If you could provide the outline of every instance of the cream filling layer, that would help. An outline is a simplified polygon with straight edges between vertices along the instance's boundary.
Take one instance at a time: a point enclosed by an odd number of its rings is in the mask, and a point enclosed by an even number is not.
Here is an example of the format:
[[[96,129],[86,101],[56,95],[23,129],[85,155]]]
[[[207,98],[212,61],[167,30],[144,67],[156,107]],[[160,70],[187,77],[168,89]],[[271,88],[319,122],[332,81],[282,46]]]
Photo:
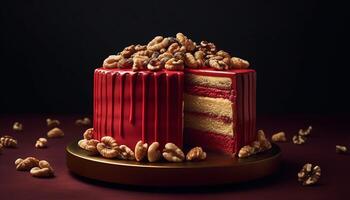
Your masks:
[[[185,77],[185,81],[190,84],[195,85],[203,86],[208,87],[212,87],[222,89],[230,90],[231,88],[232,82],[231,78],[225,77],[218,77],[206,76],[191,74],[186,74]]]
[[[226,117],[230,119],[232,119],[233,115],[233,104],[230,100],[222,98],[216,98],[200,96],[192,95],[184,93],[185,109],[185,111],[201,113],[212,114],[217,116]]]
[[[190,128],[198,130],[205,132],[211,132],[215,133],[229,136],[233,137],[234,133],[233,128],[233,123],[226,123],[220,120],[218,120],[204,116],[199,115],[195,115],[188,113],[186,113],[184,119],[186,128]]]

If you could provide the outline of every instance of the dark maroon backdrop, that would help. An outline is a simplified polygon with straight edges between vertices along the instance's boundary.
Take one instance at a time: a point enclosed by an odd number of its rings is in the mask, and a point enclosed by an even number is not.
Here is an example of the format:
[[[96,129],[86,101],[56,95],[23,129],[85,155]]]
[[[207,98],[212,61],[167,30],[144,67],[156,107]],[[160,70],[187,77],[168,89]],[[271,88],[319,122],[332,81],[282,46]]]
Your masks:
[[[239,184],[210,187],[189,188],[153,188],[133,187],[104,183],[75,176],[68,171],[65,164],[65,146],[80,137],[85,128],[74,125],[74,121],[79,116],[49,116],[58,118],[62,123],[61,127],[65,132],[65,137],[60,139],[49,139],[49,147],[45,149],[35,149],[34,144],[36,139],[41,136],[45,136],[47,129],[44,115],[15,115],[11,116],[0,115],[0,134],[10,134],[16,137],[19,142],[18,149],[5,149],[0,156],[0,189],[1,199],[107,199],[212,199],[344,199],[349,193],[348,187],[350,162],[349,155],[340,155],[335,153],[335,144],[349,145],[350,137],[348,133],[348,120],[340,116],[335,117],[305,116],[259,116],[258,121],[258,127],[264,129],[268,135],[274,132],[282,130],[286,132],[289,138],[301,128],[311,125],[314,127],[311,136],[305,145],[295,145],[290,142],[279,144],[282,150],[283,157],[281,170],[273,176],[260,180]],[[41,159],[47,159],[55,169],[56,177],[51,179],[40,179],[31,177],[28,172],[17,172],[14,163],[17,157],[35,156]],[[321,166],[322,172],[321,180],[317,185],[310,187],[302,187],[297,180],[297,172],[307,161]],[[11,130],[12,123],[17,120],[24,123],[24,132],[16,133]]]

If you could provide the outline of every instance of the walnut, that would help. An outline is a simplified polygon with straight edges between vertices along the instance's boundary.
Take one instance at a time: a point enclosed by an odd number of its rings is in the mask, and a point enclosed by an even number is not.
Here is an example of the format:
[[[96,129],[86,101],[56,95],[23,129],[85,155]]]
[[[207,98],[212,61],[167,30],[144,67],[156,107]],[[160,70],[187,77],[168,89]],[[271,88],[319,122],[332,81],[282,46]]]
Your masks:
[[[286,137],[285,132],[279,132],[274,134],[273,134],[271,138],[272,141],[275,142],[285,142],[287,141]]]
[[[233,57],[231,58],[232,66],[235,69],[244,69],[248,68],[250,64],[249,63],[249,62],[240,58],[236,57]]]
[[[222,50],[219,51],[215,54],[218,56],[220,56],[224,58],[231,58],[230,54]]]
[[[186,51],[191,52],[194,50],[195,50],[196,45],[192,40],[187,38],[184,34],[180,33],[178,33],[177,32],[176,37],[180,44],[186,48]]]
[[[83,126],[88,126],[92,123],[91,122],[90,118],[86,117],[82,118],[84,119],[77,119],[75,122],[76,125]]]
[[[103,157],[108,158],[112,158],[117,157],[120,152],[120,150],[118,144],[117,144],[115,139],[109,136],[105,136],[101,138],[101,143],[100,141],[97,145],[97,149],[98,151]]]
[[[210,59],[208,65],[209,63],[209,66],[217,70],[223,70],[228,68],[227,64],[220,60],[212,59]]]
[[[99,141],[94,139],[81,139],[83,140],[79,140],[78,145],[78,146],[87,151],[88,151],[92,154],[97,154],[98,152],[97,147],[97,143],[98,145]]]
[[[13,130],[16,131],[22,131],[23,130],[23,126],[22,123],[18,122],[15,122],[13,125]]]
[[[201,147],[195,147],[193,148],[188,152],[186,156],[186,160],[191,161],[200,161],[206,159],[206,151],[205,153]]]
[[[147,143],[143,143],[143,142],[141,139],[140,142],[139,140],[135,146],[135,159],[138,161],[142,161],[147,155],[148,145]]]
[[[347,153],[347,147],[345,146],[340,145],[336,145],[336,153],[342,154],[343,153]]]
[[[158,58],[161,62],[166,63],[169,59],[173,58],[173,54],[170,53],[170,52],[166,52],[164,53],[159,55]]]
[[[180,51],[180,45],[177,43],[172,43],[168,48],[168,50],[167,51],[172,54],[176,53],[176,52]]]
[[[300,129],[298,133],[298,135],[303,136],[307,136],[311,134],[312,126],[309,126],[306,130]]]
[[[46,120],[47,124],[48,127],[51,128],[58,127],[60,125],[60,121],[59,120],[47,118]]]
[[[118,159],[127,160],[135,160],[135,155],[133,151],[128,147],[125,145],[120,145],[119,148],[120,150],[118,155],[117,156]]]
[[[60,129],[56,127],[57,128],[54,128],[47,132],[48,139],[49,138],[55,138],[62,137],[64,136],[64,132]]]
[[[172,143],[168,143],[165,145],[165,149],[163,149],[163,154],[162,154],[165,159],[170,162],[180,162],[184,161],[185,157],[185,156],[182,150],[174,144]]]
[[[202,51],[207,54],[216,54],[217,50],[215,45],[214,43],[210,43],[206,41],[201,41],[200,45],[198,46],[198,50]]]
[[[240,149],[238,153],[238,157],[241,158],[249,157],[249,156],[254,154],[255,152],[255,148],[249,145],[245,145],[247,146],[244,146]]]
[[[114,68],[118,67],[118,62],[122,59],[124,59],[124,57],[120,55],[111,55],[107,57],[103,62],[103,67],[106,68]]]
[[[16,147],[18,143],[16,139],[14,137],[7,135],[5,135],[0,138],[0,142],[2,145],[2,146],[6,147],[10,147],[14,148]]]
[[[154,51],[158,51],[164,48],[166,48],[170,45],[170,41],[169,38],[164,38],[160,36],[155,37],[147,46],[147,49]]]
[[[39,165],[39,160],[37,158],[33,157],[28,157],[24,159],[20,158],[19,158],[15,161],[16,169],[16,170],[21,171],[27,171],[34,167],[40,166]]]
[[[153,58],[155,59],[151,59],[148,64],[147,66],[147,70],[148,69],[152,71],[157,71],[161,69],[162,69],[162,68],[164,64],[164,63],[159,60],[158,58]]]
[[[142,50],[135,53],[131,56],[132,58],[136,56],[142,56],[151,57],[153,55],[154,51],[149,50],[145,49],[147,50]]]
[[[37,148],[46,148],[47,146],[47,142],[48,142],[46,138],[40,138],[36,141],[35,146]]]
[[[118,67],[121,68],[131,68],[133,64],[133,59],[131,58],[123,58],[119,60],[118,63]]]
[[[180,60],[184,61],[185,57],[185,53],[178,51],[180,52],[176,52],[173,57],[178,60]]]
[[[184,60],[187,67],[192,68],[198,68],[198,63],[194,56],[190,53],[186,53],[185,56]]]
[[[135,47],[135,45],[131,45],[129,46],[124,48],[124,49],[121,53],[120,51],[120,55],[124,57],[124,58],[128,58],[133,54],[136,52]]]
[[[50,164],[46,161],[45,160],[41,160],[39,163],[39,167],[34,167],[30,170],[30,174],[35,177],[52,177],[54,175],[54,171]]]
[[[83,138],[88,140],[93,139],[93,137],[94,129],[92,128],[90,128],[86,130],[83,134]]]
[[[300,183],[301,181],[303,186],[313,185],[313,184],[317,183],[321,175],[321,168],[318,166],[317,165],[313,166],[312,164],[308,163],[307,164],[306,163],[298,174],[298,180]]]
[[[142,51],[147,49],[147,46],[146,45],[142,45],[138,44],[134,47],[135,51],[138,51],[136,52]]]
[[[182,60],[178,60],[174,58],[172,58],[168,60],[165,64],[165,69],[170,70],[182,70],[184,69],[184,65]]]
[[[303,144],[306,142],[306,137],[299,135],[294,135],[292,139],[293,143],[296,144],[300,144],[298,145]]]
[[[153,142],[149,147],[147,153],[147,157],[149,162],[154,162],[158,161],[161,157],[161,153],[159,149],[159,143],[157,142]]]
[[[0,143],[0,155],[2,153],[3,147],[2,143]]]
[[[135,71],[141,70],[145,68],[145,67],[149,61],[149,58],[146,56],[136,56],[134,57],[133,58],[133,63],[132,70]]]

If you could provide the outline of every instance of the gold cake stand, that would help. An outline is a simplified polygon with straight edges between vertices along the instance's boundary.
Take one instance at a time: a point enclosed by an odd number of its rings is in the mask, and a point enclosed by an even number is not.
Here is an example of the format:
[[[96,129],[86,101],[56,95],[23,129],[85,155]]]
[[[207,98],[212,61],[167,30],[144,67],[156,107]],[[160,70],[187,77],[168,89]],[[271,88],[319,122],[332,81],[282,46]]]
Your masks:
[[[271,150],[246,158],[242,159],[235,157],[233,158],[227,155],[216,154],[208,152],[206,160],[199,162],[193,162],[173,163],[163,162],[153,163],[107,159],[97,156],[92,156],[78,146],[76,141],[67,146],[66,151],[68,169],[80,176],[107,182],[122,184],[142,186],[189,186],[212,185],[243,182],[260,178],[271,175],[279,169],[281,154],[281,150],[277,145],[273,144]]]

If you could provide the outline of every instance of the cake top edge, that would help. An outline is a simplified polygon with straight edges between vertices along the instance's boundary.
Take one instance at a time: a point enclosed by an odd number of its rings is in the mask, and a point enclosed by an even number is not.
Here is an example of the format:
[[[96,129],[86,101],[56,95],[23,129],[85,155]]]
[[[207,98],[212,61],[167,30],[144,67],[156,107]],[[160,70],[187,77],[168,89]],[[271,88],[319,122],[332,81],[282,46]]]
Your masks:
[[[218,50],[215,44],[207,41],[202,41],[198,44],[185,36],[183,33],[177,33],[175,37],[169,37],[157,36],[150,41],[147,45],[141,45],[139,44],[126,47],[115,55],[108,56],[103,62],[102,67],[108,69],[128,69],[132,71],[159,71],[163,70],[176,71],[182,71],[186,69],[203,69],[215,71],[228,71],[238,69],[247,69],[250,65],[248,61],[240,58],[231,56],[230,54],[222,50]]]

